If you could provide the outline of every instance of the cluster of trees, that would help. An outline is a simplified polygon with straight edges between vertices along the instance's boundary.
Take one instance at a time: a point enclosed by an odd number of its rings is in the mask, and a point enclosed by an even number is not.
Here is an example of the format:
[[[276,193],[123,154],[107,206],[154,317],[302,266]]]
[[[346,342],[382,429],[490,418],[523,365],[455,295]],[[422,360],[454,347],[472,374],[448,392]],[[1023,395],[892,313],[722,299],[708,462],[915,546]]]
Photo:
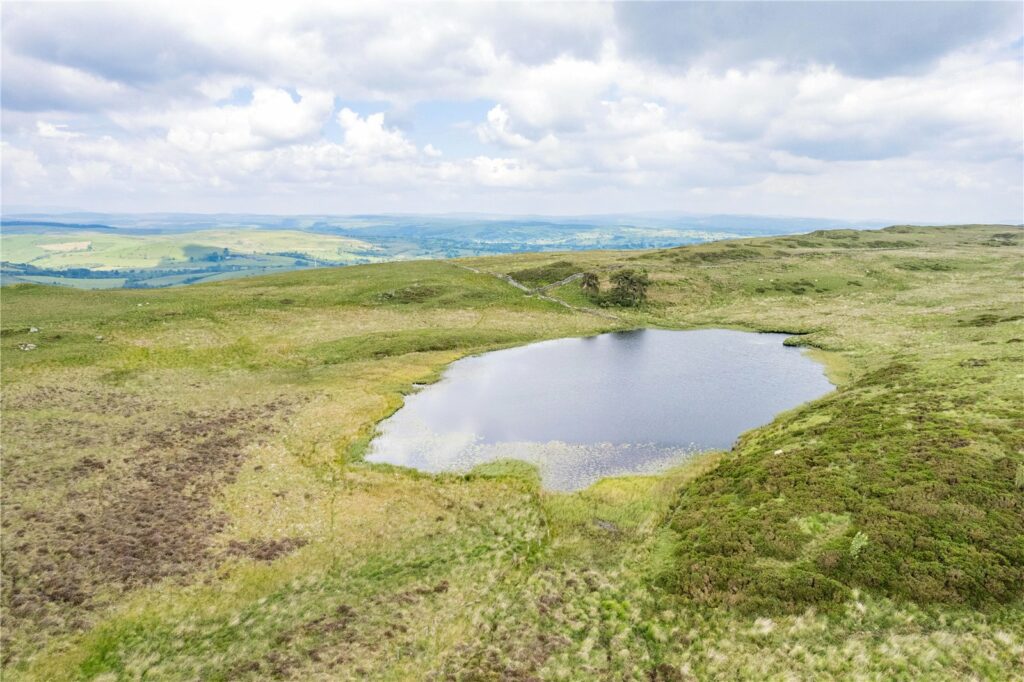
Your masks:
[[[645,303],[647,296],[647,289],[650,284],[650,280],[645,270],[623,269],[615,272],[610,276],[611,288],[608,292],[602,292],[600,280],[597,274],[592,272],[585,272],[580,280],[582,291],[593,301],[601,305],[614,305],[626,307],[635,307]]]
[[[232,255],[227,247],[221,250],[213,250],[198,256],[189,256],[188,261],[193,262],[201,261],[208,262],[218,262],[226,260]]]

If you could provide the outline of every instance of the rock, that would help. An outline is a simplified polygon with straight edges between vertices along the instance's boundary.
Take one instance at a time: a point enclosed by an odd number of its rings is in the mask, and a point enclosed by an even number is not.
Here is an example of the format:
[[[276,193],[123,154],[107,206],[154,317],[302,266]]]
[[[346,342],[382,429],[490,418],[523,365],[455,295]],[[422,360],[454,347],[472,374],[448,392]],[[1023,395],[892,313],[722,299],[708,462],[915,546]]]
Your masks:
[[[25,351],[29,351],[33,350],[37,348],[36,344],[30,343],[22,343],[18,345],[20,350]]]

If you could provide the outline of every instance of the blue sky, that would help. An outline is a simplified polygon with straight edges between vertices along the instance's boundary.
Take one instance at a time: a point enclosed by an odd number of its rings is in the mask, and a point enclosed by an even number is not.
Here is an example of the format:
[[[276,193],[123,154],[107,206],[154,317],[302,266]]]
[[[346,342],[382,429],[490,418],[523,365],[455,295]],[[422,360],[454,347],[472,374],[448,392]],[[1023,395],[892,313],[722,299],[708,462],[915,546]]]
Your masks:
[[[115,211],[221,211],[286,213],[467,212],[572,214],[666,210],[931,221],[1024,221],[1024,70],[1021,3],[503,3],[499,4],[237,3],[56,4],[7,2],[2,5],[3,205]]]

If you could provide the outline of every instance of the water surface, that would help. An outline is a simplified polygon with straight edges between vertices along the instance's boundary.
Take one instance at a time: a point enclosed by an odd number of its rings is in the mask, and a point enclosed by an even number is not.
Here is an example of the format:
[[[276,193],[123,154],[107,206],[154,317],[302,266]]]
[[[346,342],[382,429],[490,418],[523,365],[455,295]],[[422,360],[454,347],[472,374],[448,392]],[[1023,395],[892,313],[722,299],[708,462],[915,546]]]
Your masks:
[[[680,331],[642,330],[579,338],[553,340],[462,359],[450,365],[439,382],[407,397],[404,406],[381,424],[366,459],[430,471],[465,471],[477,464],[501,458],[515,458],[538,464],[546,488],[560,490],[580,489],[605,476],[658,471],[700,450],[728,449],[742,432],[771,421],[776,414],[831,391],[822,366],[805,356],[800,349],[782,345],[786,335],[714,330]]]

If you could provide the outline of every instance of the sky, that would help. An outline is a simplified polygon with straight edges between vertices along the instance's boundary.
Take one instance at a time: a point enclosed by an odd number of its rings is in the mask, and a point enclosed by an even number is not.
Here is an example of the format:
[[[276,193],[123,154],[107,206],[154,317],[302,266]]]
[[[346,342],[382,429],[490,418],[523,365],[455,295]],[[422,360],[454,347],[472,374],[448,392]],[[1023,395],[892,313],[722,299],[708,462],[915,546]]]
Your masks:
[[[515,3],[207,3],[2,3],[2,204],[4,211],[60,208],[111,212],[388,213],[596,214],[659,211],[760,214],[935,222],[1024,222],[1024,21],[1021,2]]]

